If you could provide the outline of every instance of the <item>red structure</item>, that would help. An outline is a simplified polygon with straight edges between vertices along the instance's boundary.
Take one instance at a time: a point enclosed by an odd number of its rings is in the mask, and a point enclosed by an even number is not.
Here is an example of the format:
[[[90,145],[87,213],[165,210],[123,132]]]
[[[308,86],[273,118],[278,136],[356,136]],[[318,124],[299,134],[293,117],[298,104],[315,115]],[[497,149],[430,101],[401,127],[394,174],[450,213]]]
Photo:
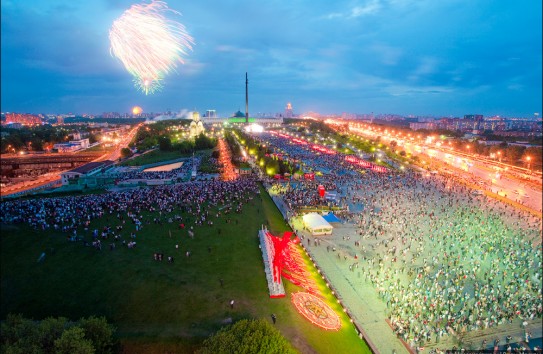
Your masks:
[[[323,185],[319,185],[318,188],[319,195],[322,199],[325,195],[325,187]]]
[[[351,155],[347,155],[349,156],[345,156],[345,160],[350,163],[354,165],[356,165],[363,168],[369,169],[375,172],[388,172],[388,170],[386,167],[380,166]]]
[[[273,243],[274,253],[273,262],[273,278],[275,282],[280,282],[281,275],[282,276],[290,281],[294,284],[303,288],[308,292],[316,295],[320,295],[316,282],[312,279],[312,275],[307,271],[305,262],[299,246],[300,241],[297,236],[291,240],[292,232],[285,232],[282,238],[277,237],[268,232],[268,236]]]

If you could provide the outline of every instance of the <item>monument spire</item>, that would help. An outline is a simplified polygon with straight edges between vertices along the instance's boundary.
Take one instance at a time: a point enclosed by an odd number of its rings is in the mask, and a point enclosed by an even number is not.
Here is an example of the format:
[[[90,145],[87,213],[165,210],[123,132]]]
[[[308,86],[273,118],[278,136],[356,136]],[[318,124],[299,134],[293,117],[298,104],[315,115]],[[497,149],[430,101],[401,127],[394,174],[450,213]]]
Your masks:
[[[246,71],[246,109],[245,113],[246,123],[249,123],[248,103],[248,75]]]

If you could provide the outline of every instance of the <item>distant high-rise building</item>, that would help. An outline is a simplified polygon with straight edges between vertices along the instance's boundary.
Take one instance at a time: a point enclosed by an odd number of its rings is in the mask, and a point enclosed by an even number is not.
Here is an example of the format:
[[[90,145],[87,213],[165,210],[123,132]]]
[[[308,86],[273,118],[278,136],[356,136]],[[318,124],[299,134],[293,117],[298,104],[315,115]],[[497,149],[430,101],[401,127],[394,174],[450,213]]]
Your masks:
[[[217,115],[216,110],[207,110],[205,114],[205,117],[210,118],[217,118]]]
[[[60,115],[58,115],[57,118],[57,124],[64,124],[64,117]]]
[[[472,129],[476,130],[480,129],[481,124],[483,121],[483,115],[477,114],[471,114],[467,115],[464,115],[464,120],[472,121],[474,123],[466,123],[472,126]]]
[[[292,118],[293,116],[293,111],[291,103],[289,101],[286,106],[284,116],[286,118]]]

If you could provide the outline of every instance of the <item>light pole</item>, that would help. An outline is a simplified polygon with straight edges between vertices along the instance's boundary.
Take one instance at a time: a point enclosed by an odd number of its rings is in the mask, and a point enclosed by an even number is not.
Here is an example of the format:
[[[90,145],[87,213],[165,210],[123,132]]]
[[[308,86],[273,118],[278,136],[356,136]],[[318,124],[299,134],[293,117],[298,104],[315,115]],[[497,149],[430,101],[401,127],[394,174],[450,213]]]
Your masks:
[[[526,158],[528,167],[528,171],[531,172],[531,156],[527,156]]]
[[[502,162],[501,157],[502,153],[503,152],[499,151],[496,153],[498,154],[499,162],[501,163]]]

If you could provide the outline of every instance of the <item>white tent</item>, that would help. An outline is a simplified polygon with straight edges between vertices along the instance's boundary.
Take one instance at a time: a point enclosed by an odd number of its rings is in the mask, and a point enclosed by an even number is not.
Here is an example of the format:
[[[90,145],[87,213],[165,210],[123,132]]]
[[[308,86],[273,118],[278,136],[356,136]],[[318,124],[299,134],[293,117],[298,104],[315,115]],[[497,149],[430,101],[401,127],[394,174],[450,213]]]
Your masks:
[[[316,213],[308,213],[302,217],[304,226],[310,231],[312,235],[331,235],[333,228],[320,214]]]

